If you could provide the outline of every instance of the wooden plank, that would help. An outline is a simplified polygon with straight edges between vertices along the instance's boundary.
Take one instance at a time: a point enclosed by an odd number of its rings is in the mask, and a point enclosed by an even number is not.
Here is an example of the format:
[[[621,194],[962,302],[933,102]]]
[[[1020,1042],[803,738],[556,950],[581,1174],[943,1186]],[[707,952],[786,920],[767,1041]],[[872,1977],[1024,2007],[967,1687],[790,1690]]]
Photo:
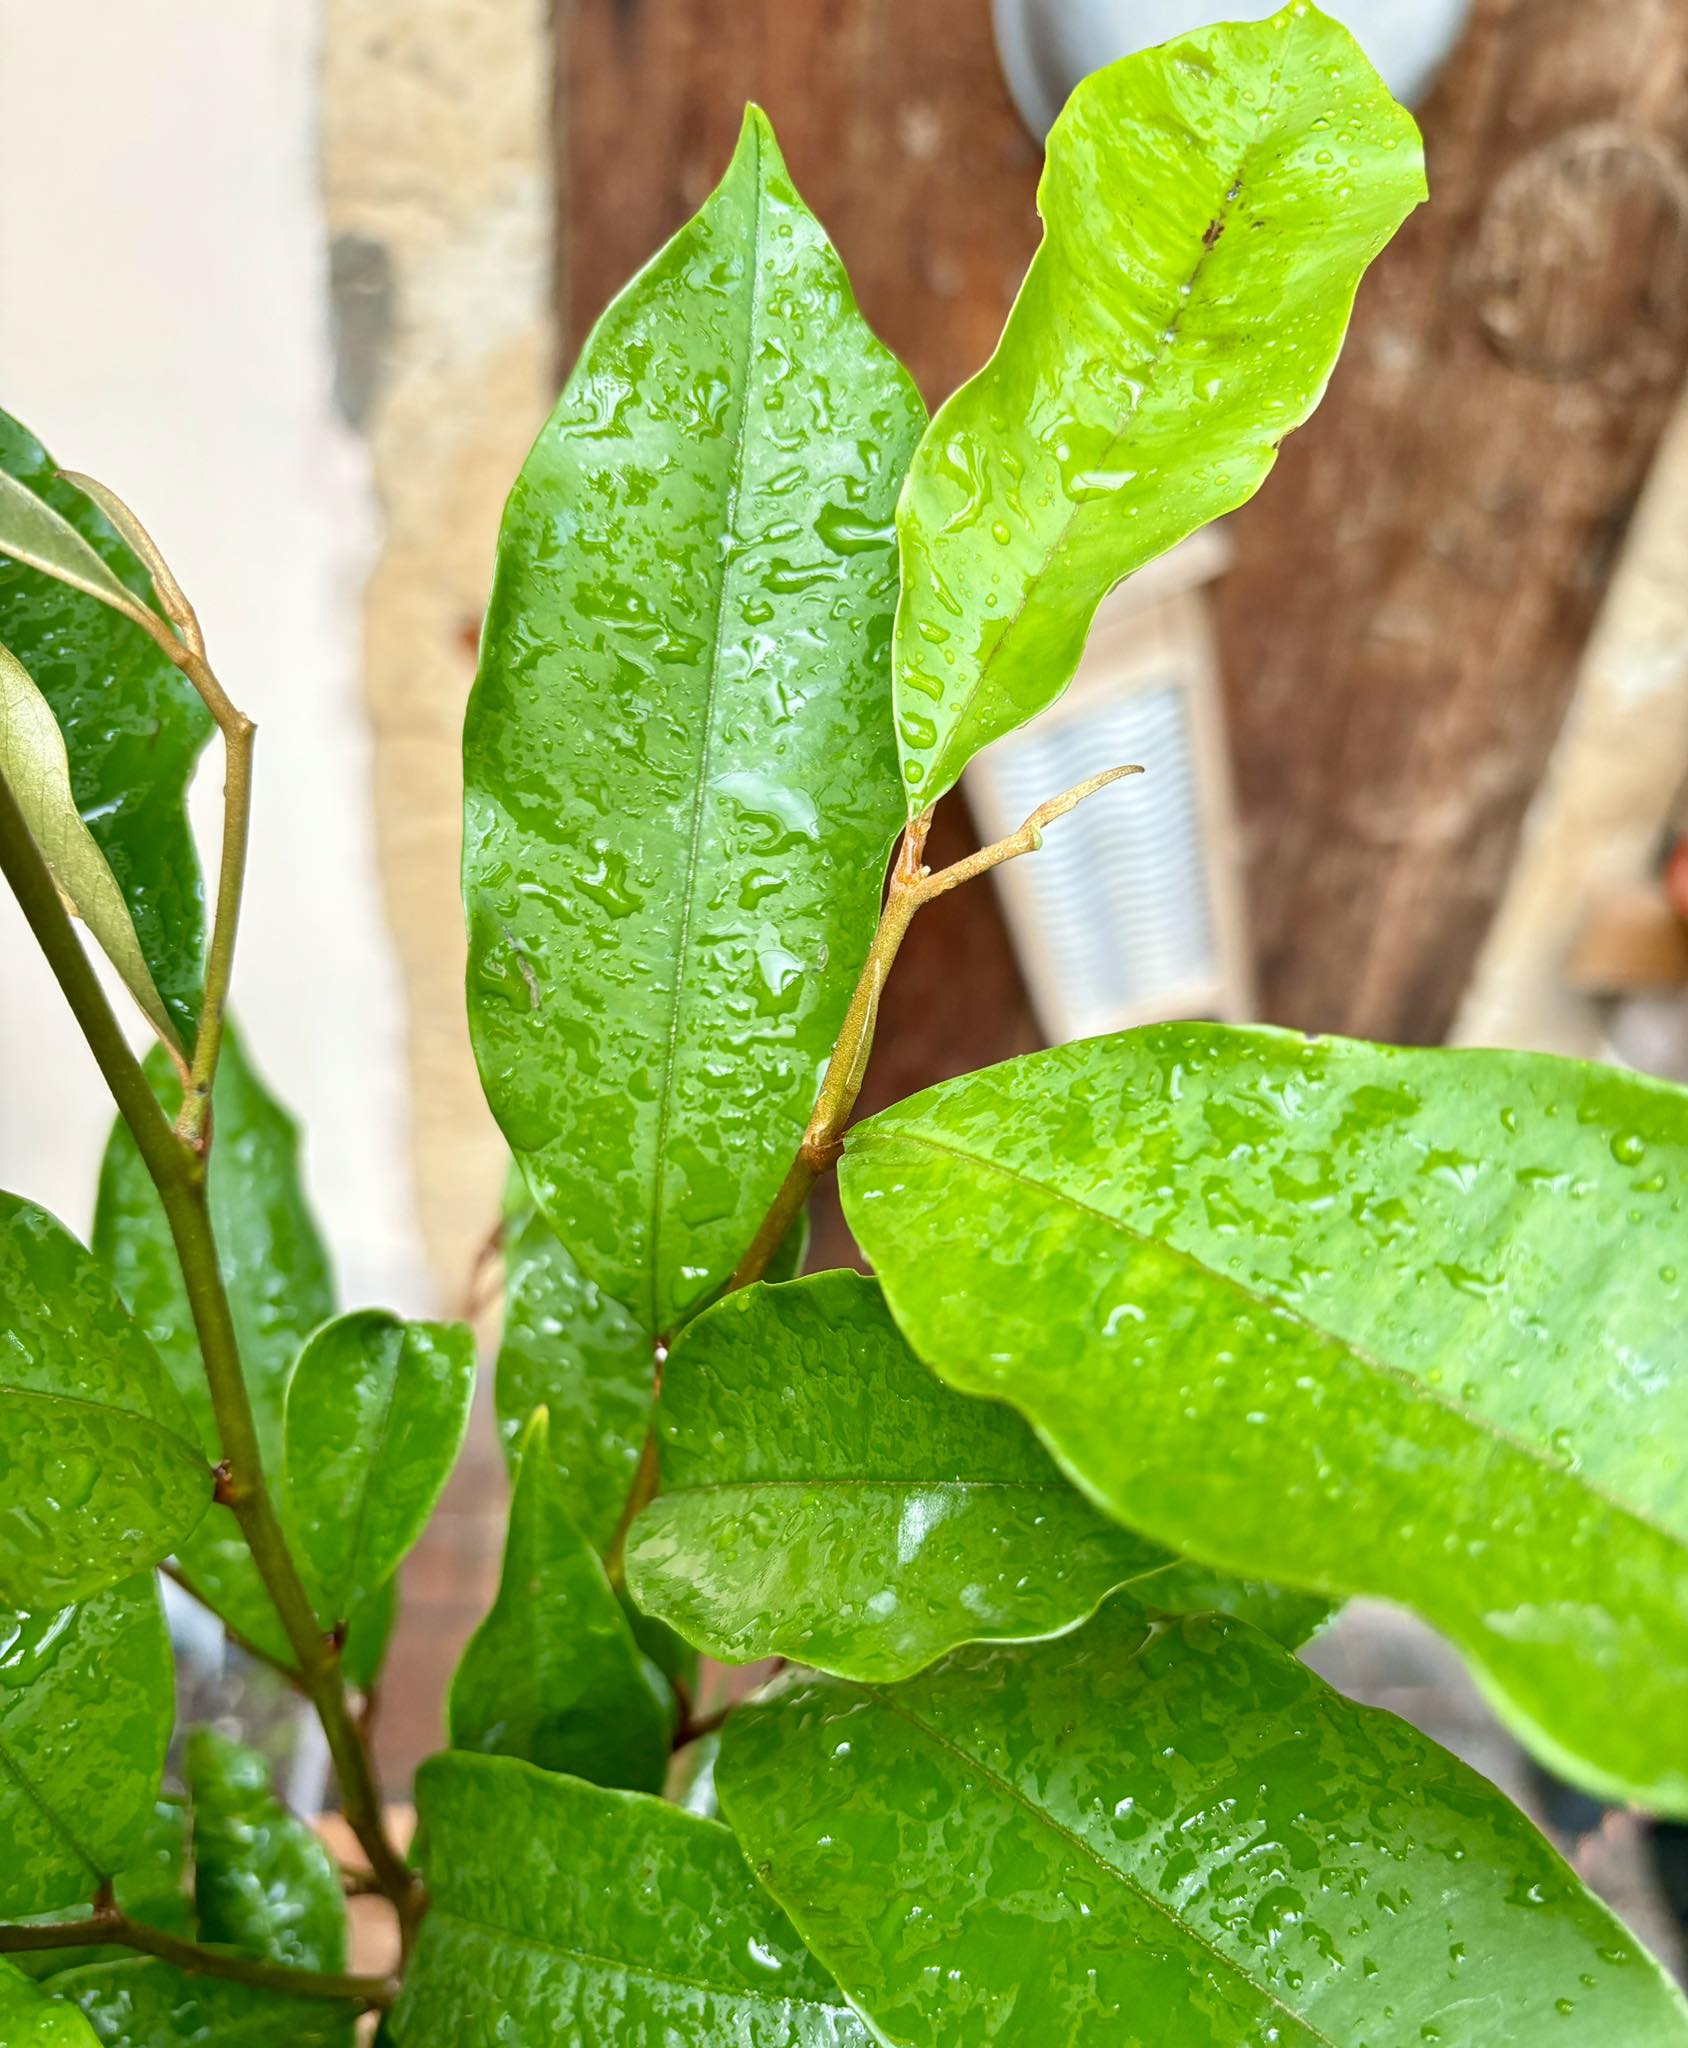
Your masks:
[[[1675,0],[1476,0],[1466,34],[1424,114],[1432,196],[1366,286],[1344,358],[1316,421],[1293,438],[1259,499],[1231,522],[1237,562],[1217,596],[1264,1013],[1299,1026],[1431,1042],[1446,1033],[1507,875],[1523,815],[1550,753],[1611,563],[1688,361],[1688,6]]]
[[[909,366],[931,404],[972,373],[990,353],[1039,235],[1033,194],[1042,154],[1015,113],[1000,74],[984,0],[739,0],[726,7],[695,0],[560,0],[559,129],[563,169],[559,266],[568,359],[620,283],[701,203],[727,162],[746,98],[767,108],[796,182],[842,252],[866,318]],[[864,1109],[1035,1046],[1039,1037],[992,891],[980,883],[942,899],[918,918],[890,984]],[[959,796],[941,806],[928,857],[939,866],[978,844]],[[829,1184],[817,1199],[816,1261],[835,1265],[852,1255]]]

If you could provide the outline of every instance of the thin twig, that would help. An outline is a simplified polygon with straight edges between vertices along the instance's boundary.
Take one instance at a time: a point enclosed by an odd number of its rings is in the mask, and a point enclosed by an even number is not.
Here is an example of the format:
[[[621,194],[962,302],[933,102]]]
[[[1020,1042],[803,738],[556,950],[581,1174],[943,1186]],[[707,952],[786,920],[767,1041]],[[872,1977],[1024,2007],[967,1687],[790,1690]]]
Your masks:
[[[210,1613],[220,1624],[228,1641],[245,1656],[266,1666],[302,1695],[306,1690],[300,1673],[281,1658],[261,1647],[218,1613],[211,1602],[174,1560],[166,1560],[158,1566],[159,1571]]]
[[[398,1986],[392,1977],[308,1971],[181,1939],[131,1919],[106,1899],[86,1920],[23,1926],[0,1926],[0,1954],[38,1952],[81,1946],[115,1946],[160,1959],[185,1972],[239,1983],[303,1999],[350,2002],[364,2010],[387,2010],[395,2001]]]

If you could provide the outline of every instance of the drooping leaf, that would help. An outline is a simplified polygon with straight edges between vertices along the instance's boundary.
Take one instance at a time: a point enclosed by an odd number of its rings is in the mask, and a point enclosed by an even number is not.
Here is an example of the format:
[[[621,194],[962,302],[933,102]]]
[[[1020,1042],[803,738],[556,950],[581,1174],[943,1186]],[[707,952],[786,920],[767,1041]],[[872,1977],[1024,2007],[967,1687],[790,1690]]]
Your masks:
[[[884,856],[900,816],[886,658],[896,584],[893,503],[923,416],[911,382],[858,317],[841,264],[792,186],[765,119],[752,109],[726,177],[696,217],[643,269],[600,320],[510,496],[465,735],[465,897],[470,925],[469,1012],[483,1086],[536,1196],[582,1272],[653,1334],[672,1332],[735,1266],[793,1157],[878,913]]]
[[[187,1886],[187,1812],[182,1800],[173,1797],[157,1799],[122,1868],[116,1873],[113,1886],[116,1903],[130,1919],[178,1937],[192,1938],[198,1930]],[[42,1981],[86,1965],[111,1959],[112,1949],[91,1944],[84,1947],[68,1947],[19,1952],[10,1959],[28,1975]],[[91,1905],[60,1906],[40,1916],[16,1916],[25,1922],[35,1917],[57,1923],[88,1916]]]
[[[192,1420],[146,1337],[115,1296],[100,1262],[47,1212],[17,1196],[0,1193],[0,1323],[8,1340],[0,1348],[0,1605],[34,1611],[78,1600],[164,1558],[193,1530],[210,1505],[214,1475],[196,1445]]]
[[[907,1348],[873,1280],[835,1271],[783,1286],[754,1286],[725,1298],[687,1328],[666,1365],[658,1419],[663,1491],[633,1524],[626,1551],[629,1588],[642,1605],[712,1656],[738,1662],[772,1656],[875,1681],[900,1679],[965,1641],[1051,1637],[1077,1625],[1119,1586],[1148,1608],[1181,1608],[1192,1569],[1178,1556],[1114,1524],[1066,1482],[1020,1417],[1002,1405],[963,1398],[940,1383]],[[1223,1604],[1291,1623],[1298,1641],[1323,1617],[1324,1603],[1237,1584]],[[1200,1605],[1222,1604],[1209,1574],[1195,1572]]]
[[[572,1521],[601,1554],[610,1544],[639,1461],[654,1398],[654,1362],[651,1339],[635,1317],[584,1277],[543,1216],[529,1207],[508,1218],[505,1230],[505,1307],[493,1386],[502,1439],[513,1458],[535,1407],[544,1406],[549,1414],[549,1445],[565,1507]]]
[[[585,2048],[862,2048],[870,2036],[752,1879],[727,1829],[640,1794],[604,1790],[507,1759],[446,1755],[424,1763],[416,1779],[419,1820],[430,1846],[428,1873],[432,1898],[390,2027],[397,2048],[502,2048],[515,2043],[576,2043]]]
[[[204,933],[203,890],[198,857],[186,814],[186,789],[213,722],[193,687],[142,630],[100,600],[0,552],[0,639],[23,665],[50,707],[64,738],[75,802],[122,890],[150,974],[184,1043],[194,1036],[201,988]],[[46,452],[18,423],[0,411],[0,527],[21,543],[20,521],[35,521],[32,505],[58,516],[54,544],[66,549],[65,524],[92,554],[80,564],[90,579],[106,574],[140,603],[149,593],[145,568],[89,498],[57,476]]]
[[[1669,1810],[1688,1811],[1688,1511],[1680,1449],[1688,1437],[1688,1316],[1681,1270],[1688,1241],[1688,1094],[1662,1083],[1526,1053],[1397,1050],[1262,1031],[1182,1024],[1059,1048],[944,1085],[858,1126],[842,1167],[845,1209],[914,1348],[957,1388],[1011,1400],[1086,1492],[1131,1526],[1213,1563],[1336,1594],[1371,1592],[1414,1607],[1461,1646],[1489,1698],[1526,1743],[1578,1783]]]
[[[28,1975],[0,1958],[0,2039],[10,2048],[98,2048],[97,2039],[78,2009],[44,1992]]]
[[[335,1310],[327,1259],[301,1183],[298,1126],[265,1088],[234,1029],[226,1033],[213,1094],[216,1137],[209,1168],[209,1205],[267,1473],[280,1473],[285,1382],[304,1338]],[[191,1312],[164,1215],[149,1176],[124,1125],[113,1129],[101,1170],[92,1241],[123,1298],[154,1344],[193,1413],[207,1454],[217,1456],[216,1435]],[[248,1641],[286,1661],[288,1644],[229,1509],[216,1505],[176,1554],[190,1587]],[[170,1116],[180,1107],[180,1084],[161,1050],[148,1057],[148,1076]]]
[[[131,1957],[77,1969],[54,1981],[54,1994],[75,2001],[105,2048],[353,2048],[355,2023],[344,2003],[316,1999],[297,1999],[234,1982],[187,1975],[152,1957]]]
[[[0,779],[5,782],[61,894],[90,931],[161,1038],[181,1049],[177,1029],[154,983],[120,885],[98,843],[80,815],[74,797],[63,737],[47,702],[20,661],[0,645]]]
[[[196,1897],[203,1939],[304,1970],[339,1971],[345,1967],[347,1932],[343,1892],[333,1860],[317,1835],[275,1796],[264,1757],[208,1728],[199,1728],[188,1738],[184,1772],[191,1801]]]
[[[659,1791],[668,1765],[675,1704],[660,1674],[641,1653],[599,1557],[569,1518],[546,1443],[546,1414],[538,1410],[524,1438],[512,1493],[502,1577],[494,1604],[466,1648],[451,1685],[447,1720],[453,1747],[526,1759],[542,1767],[610,1785]]]
[[[148,1837],[173,1715],[174,1676],[168,1638],[154,1579],[144,1574],[58,1611],[0,1615],[0,1887],[0,1916],[13,1917],[89,1901],[101,1882],[128,1867]]]
[[[1115,1601],[1079,1634],[1046,1644],[968,1648],[901,1688],[814,1678],[732,1716],[717,1767],[718,1796],[752,1866],[884,2041],[915,2046],[989,2041],[997,2048],[1235,2048],[1242,2043],[1298,2048],[1472,2048],[1551,2041],[1563,2048],[1683,2048],[1688,2010],[1666,1976],[1499,1791],[1402,1722],[1344,1700],[1280,1647],[1231,1617],[1152,1622]]]
[[[304,1579],[325,1627],[344,1621],[387,1584],[427,1522],[450,1474],[467,1427],[475,1373],[474,1338],[466,1325],[403,1321],[383,1311],[359,1311],[339,1317],[315,1332],[302,1349],[286,1389],[283,1463],[285,1516]]]
[[[902,577],[894,655],[898,735],[911,812],[932,803],[954,783],[971,754],[1050,704],[1073,675],[1095,607],[1112,585],[1259,488],[1285,435],[1313,411],[1335,362],[1362,272],[1425,193],[1419,137],[1345,30],[1302,0],[1266,20],[1209,27],[1116,63],[1081,82],[1051,132],[1037,198],[1045,235],[991,361],[940,408],[915,458],[898,513]]]

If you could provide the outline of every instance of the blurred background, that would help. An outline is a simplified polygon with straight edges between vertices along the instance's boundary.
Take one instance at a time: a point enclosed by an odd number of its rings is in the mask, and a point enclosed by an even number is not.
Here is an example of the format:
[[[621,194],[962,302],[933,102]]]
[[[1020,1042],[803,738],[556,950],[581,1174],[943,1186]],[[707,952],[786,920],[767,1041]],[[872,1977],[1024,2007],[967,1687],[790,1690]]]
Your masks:
[[[253,862],[236,997],[256,1061],[307,1127],[307,1172],[348,1303],[461,1313],[495,1212],[505,1153],[479,1099],[462,1016],[457,742],[502,498],[587,327],[617,286],[702,200],[723,168],[747,96],[768,107],[796,180],[843,252],[864,311],[936,403],[987,356],[1034,245],[1042,130],[1083,70],[1216,16],[1270,11],[1233,0],[223,0],[0,0],[0,396],[68,465],[110,480],[149,523],[200,609],[216,665],[261,727]],[[1063,706],[977,763],[933,833],[937,865],[1098,766],[1138,758],[1152,771],[1064,822],[1043,852],[922,916],[894,976],[865,1107],[1050,1040],[1190,1013],[1405,1040],[1504,1043],[1615,1059],[1688,1081],[1688,6],[1674,0],[1328,0],[1421,114],[1433,196],[1370,274],[1331,392],[1254,503],[1114,594]],[[1536,1779],[1484,1714],[1451,1655],[1403,1617],[1362,1605],[1310,1653],[1340,1685],[1419,1720],[1541,1815],[1663,1954],[1674,1949],[1659,1873],[1677,1849]],[[85,1230],[109,1111],[10,901],[0,906],[0,1178]],[[441,1516],[410,1564],[379,1734],[394,1784],[437,1742],[443,1684],[496,1579],[504,1474],[484,1412]],[[186,1610],[178,1620],[212,1709],[260,1718],[262,1683]],[[818,1218],[816,1261],[850,1255],[833,1211]],[[290,1782],[308,1806],[322,1760],[299,1752]],[[215,772],[198,793],[215,846]]]

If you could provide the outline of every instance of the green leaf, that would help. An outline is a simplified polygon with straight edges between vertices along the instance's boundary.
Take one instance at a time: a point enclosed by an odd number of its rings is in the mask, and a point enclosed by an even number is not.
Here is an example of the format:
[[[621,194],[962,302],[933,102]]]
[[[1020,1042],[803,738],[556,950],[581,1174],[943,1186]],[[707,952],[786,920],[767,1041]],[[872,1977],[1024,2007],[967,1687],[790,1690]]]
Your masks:
[[[1220,24],[1120,61],[1083,81],[1050,133],[1038,198],[1045,234],[991,361],[941,407],[918,451],[898,511],[902,580],[894,652],[897,729],[911,812],[932,803],[953,785],[971,755],[1052,703],[1074,673],[1096,605],[1113,585],[1259,488],[1285,435],[1313,411],[1334,365],[1362,273],[1425,192],[1419,135],[1344,29],[1300,0],[1263,22]]]
[[[298,1126],[264,1087],[233,1028],[226,1032],[213,1095],[216,1136],[209,1167],[210,1207],[243,1366],[267,1472],[280,1472],[285,1383],[302,1341],[335,1310],[327,1259],[300,1180]],[[100,1178],[92,1241],[122,1296],[156,1348],[194,1416],[207,1455],[218,1456],[213,1418],[189,1303],[162,1208],[132,1139],[120,1121],[108,1141]],[[290,1649],[229,1509],[214,1506],[176,1555],[190,1588],[250,1642],[288,1662]],[[180,1085],[165,1055],[158,1049],[148,1059],[147,1074],[169,1115],[180,1107]]]
[[[199,1728],[188,1738],[185,1775],[192,1808],[196,1900],[204,1939],[297,1968],[333,1972],[345,1968],[347,1934],[344,1896],[334,1863],[322,1841],[274,1795],[264,1757],[208,1728]]]
[[[0,1605],[34,1611],[78,1600],[168,1555],[200,1521],[212,1500],[213,1472],[195,1445],[192,1421],[150,1344],[116,1297],[99,1261],[45,1211],[15,1195],[0,1194],[0,1320],[8,1338],[0,1355]]]
[[[794,1155],[879,911],[884,856],[900,815],[886,660],[896,584],[893,504],[923,417],[912,384],[859,318],[840,262],[792,186],[765,118],[752,109],[726,177],[696,217],[642,270],[600,320],[510,496],[465,735],[465,897],[470,926],[469,1015],[482,1082],[537,1199],[584,1274],[653,1334],[669,1333],[731,1273]]]
[[[63,737],[47,702],[17,657],[0,645],[0,775],[13,794],[23,818],[65,901],[90,931],[161,1038],[181,1049],[177,1028],[155,986],[122,891],[103,852],[77,810]]]
[[[105,603],[36,568],[0,558],[0,637],[36,683],[63,734],[74,796],[81,815],[117,879],[154,982],[184,1043],[194,1036],[202,981],[204,906],[199,861],[186,812],[186,789],[213,722],[198,694],[155,643]],[[46,520],[61,552],[80,536],[93,560],[80,559],[89,580],[107,574],[139,604],[150,591],[145,567],[88,497],[59,478],[47,453],[18,423],[0,411],[0,528],[19,540],[27,522],[46,545]]]
[[[97,2048],[97,2038],[75,2006],[65,2004],[43,1992],[26,1974],[0,1959],[0,2038],[11,2048]]]
[[[0,1614],[0,1842],[0,1916],[31,1914],[88,1901],[102,1881],[129,1867],[149,1834],[173,1713],[174,1675],[169,1642],[154,1580],[145,1574],[65,1608],[28,1615]]]
[[[467,1325],[403,1321],[383,1311],[359,1311],[327,1323],[306,1342],[288,1383],[284,1430],[285,1516],[297,1557],[324,1627],[344,1621],[385,1586],[425,1526],[450,1474],[466,1430],[475,1377],[474,1339]]]
[[[158,1798],[113,1882],[115,1902],[130,1919],[187,1939],[196,1936],[197,1924],[186,1884],[187,1812],[179,1798]],[[20,1952],[11,1958],[18,1968],[37,1980],[46,1980],[87,1964],[110,1960],[111,1949],[93,1945]],[[59,1923],[90,1916],[90,1905],[62,1906],[41,1915],[16,1916],[26,1924],[33,1918]]]
[[[432,1900],[390,2026],[397,2048],[501,2048],[514,2043],[576,2043],[585,2048],[867,2048],[868,2035],[774,1906],[758,1891],[728,1830],[647,1796],[603,1790],[508,1760],[443,1755],[423,1764],[417,1779],[418,1818],[430,1844],[428,1871]]]
[[[842,1166],[844,1207],[910,1343],[955,1387],[1012,1401],[1085,1491],[1132,1527],[1214,1564],[1337,1595],[1370,1592],[1414,1607],[1457,1643],[1505,1720],[1550,1764],[1596,1791],[1688,1813],[1688,1507],[1680,1455],[1688,1434],[1688,1322],[1682,1276],[1688,1212],[1688,1094],[1658,1082],[1530,1054],[1398,1050],[1263,1031],[1180,1024],[1038,1053],[927,1092],[856,1128]]]
[[[543,1216],[528,1207],[509,1218],[505,1231],[505,1299],[502,1335],[494,1374],[494,1396],[503,1442],[513,1458],[535,1407],[548,1409],[550,1450],[568,1516],[601,1554],[610,1544],[639,1461],[653,1403],[654,1363],[651,1338],[633,1315],[584,1277]]]
[[[233,1982],[185,1975],[157,1959],[135,1957],[82,1968],[54,1981],[54,1993],[76,2001],[104,2048],[353,2048],[355,2023],[344,2005],[320,1999],[294,1999]]]
[[[1111,1603],[1085,1631],[1051,1644],[967,1649],[900,1689],[815,1678],[735,1714],[725,1728],[716,1789],[752,1866],[884,2042],[1029,2048],[1234,2048],[1243,2043],[1299,2048],[1485,2048],[1546,2041],[1569,2048],[1683,2048],[1688,2011],[1662,1971],[1494,1787],[1393,1716],[1348,1703],[1281,1648],[1233,1618],[1148,1622],[1129,1603]]]
[[[892,1322],[876,1283],[852,1272],[832,1272],[783,1286],[754,1286],[727,1297],[688,1327],[667,1363],[658,1418],[663,1491],[632,1525],[626,1554],[629,1588],[642,1605],[710,1655],[735,1662],[774,1656],[876,1682],[904,1677],[963,1642],[1054,1636],[1078,1624],[1121,1585],[1148,1608],[1182,1607],[1189,1568],[1169,1551],[1117,1526],[1068,1485],[1021,1419],[1004,1406],[957,1397],[918,1361]],[[1323,1602],[1277,1599],[1300,1608],[1296,1640],[1323,1616]],[[1219,1603],[1210,1575],[1197,1574],[1201,1604]],[[1238,1585],[1225,1605],[1247,1600],[1258,1590]]]
[[[608,1784],[658,1791],[666,1774],[674,1715],[673,1699],[659,1672],[643,1656],[597,1554],[569,1519],[546,1443],[546,1414],[538,1410],[524,1438],[513,1489],[502,1577],[494,1604],[467,1646],[450,1688],[448,1720],[453,1747],[522,1758],[545,1768]]]
[[[380,1672],[396,1621],[399,1603],[398,1583],[394,1577],[355,1608],[349,1620],[341,1656],[342,1671],[348,1683],[365,1691],[372,1687]]]

